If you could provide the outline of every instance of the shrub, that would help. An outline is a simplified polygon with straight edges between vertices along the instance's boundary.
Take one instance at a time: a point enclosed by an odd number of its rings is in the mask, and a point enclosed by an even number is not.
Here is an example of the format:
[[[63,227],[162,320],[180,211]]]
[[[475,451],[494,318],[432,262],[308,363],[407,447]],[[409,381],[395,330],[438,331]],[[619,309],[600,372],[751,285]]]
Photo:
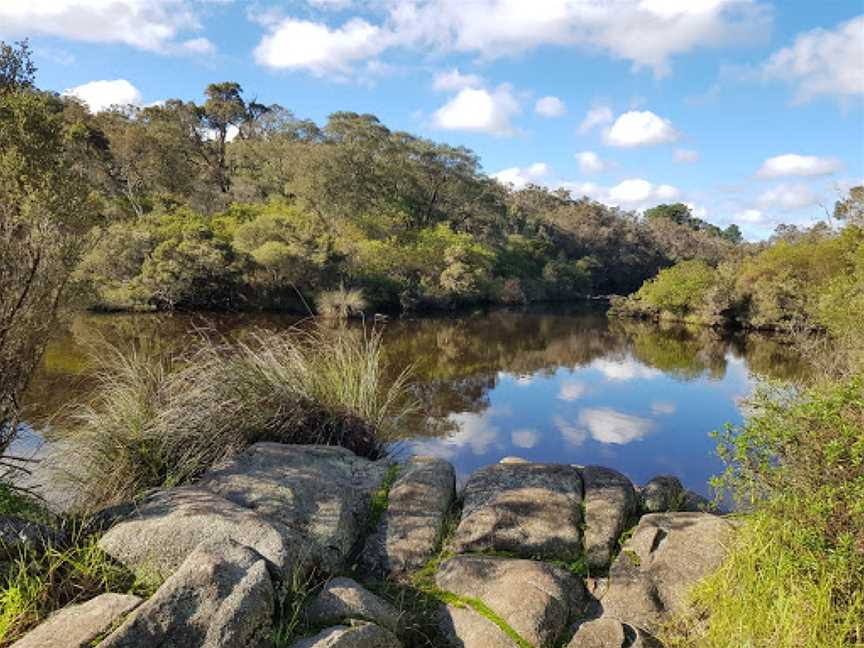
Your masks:
[[[359,289],[346,289],[342,286],[338,289],[320,293],[317,302],[318,313],[324,317],[338,319],[346,319],[353,316],[361,316],[367,307],[367,303],[363,295],[363,291]]]
[[[861,644],[864,639],[864,374],[842,383],[810,388],[798,396],[787,388],[759,393],[750,404],[755,413],[742,428],[731,428],[721,435],[720,453],[729,466],[725,474],[714,484],[736,495],[753,513],[746,517],[724,565],[693,591],[693,611],[674,620],[666,632],[666,645],[678,647],[764,646],[829,648]]]
[[[415,408],[409,392],[407,371],[391,372],[383,359],[380,331],[315,329],[280,332],[256,331],[239,343],[218,342],[204,336],[189,352],[166,360],[112,350],[101,353],[100,381],[90,400],[74,411],[69,452],[76,465],[65,474],[82,488],[82,503],[88,507],[129,500],[146,489],[187,483],[224,456],[259,441],[343,445],[358,454],[374,458],[383,455],[387,439]]]
[[[661,310],[677,316],[685,316],[695,311],[699,304],[703,293],[714,285],[715,279],[715,270],[702,261],[691,260],[682,262],[674,266],[660,271],[655,278],[645,283],[636,294],[636,298],[645,302]]]

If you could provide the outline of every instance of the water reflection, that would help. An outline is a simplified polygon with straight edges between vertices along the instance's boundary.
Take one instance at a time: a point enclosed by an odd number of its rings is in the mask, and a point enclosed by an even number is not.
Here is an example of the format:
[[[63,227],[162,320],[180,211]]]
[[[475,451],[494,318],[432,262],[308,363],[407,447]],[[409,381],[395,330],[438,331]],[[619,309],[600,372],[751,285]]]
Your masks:
[[[533,460],[610,465],[640,483],[659,473],[674,472],[692,489],[705,493],[707,478],[719,470],[709,432],[739,420],[738,399],[749,393],[755,376],[786,378],[799,376],[804,369],[790,348],[774,338],[757,335],[722,336],[710,330],[625,321],[608,322],[600,309],[572,309],[478,312],[456,317],[393,321],[385,326],[385,351],[396,370],[411,362],[426,415],[435,425],[405,429],[398,451],[435,454],[453,461],[460,476],[510,454]],[[257,326],[284,328],[298,323],[296,319],[277,316],[121,316],[81,316],[51,344],[28,397],[28,416],[36,422],[56,413],[90,387],[86,349],[101,337],[121,345],[134,343],[167,352],[181,348],[201,327],[235,337]]]

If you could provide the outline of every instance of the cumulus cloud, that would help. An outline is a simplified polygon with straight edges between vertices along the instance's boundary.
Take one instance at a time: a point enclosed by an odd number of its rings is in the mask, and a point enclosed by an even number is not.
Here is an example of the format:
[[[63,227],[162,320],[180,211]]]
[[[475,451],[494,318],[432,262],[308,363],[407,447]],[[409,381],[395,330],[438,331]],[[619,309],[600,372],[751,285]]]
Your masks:
[[[774,53],[761,68],[766,77],[791,82],[795,87],[796,101],[805,102],[821,95],[831,95],[843,97],[864,95],[864,16],[859,16],[839,25],[834,30],[816,29],[798,35],[793,44]]]
[[[673,415],[677,410],[677,406],[674,402],[662,401],[653,401],[650,406],[652,415]]]
[[[580,171],[585,174],[598,173],[603,171],[607,168],[607,164],[593,151],[583,151],[575,154],[575,157],[578,163]]]
[[[640,417],[619,412],[611,408],[587,408],[580,411],[577,421],[590,432],[592,438],[600,443],[622,445],[641,439],[653,429],[655,424],[651,420]]]
[[[522,109],[509,84],[502,84],[492,91],[480,88],[465,88],[439,109],[435,111],[432,117],[433,126],[446,130],[478,132],[501,136],[515,134],[515,130],[510,121]]]
[[[740,211],[735,214],[733,220],[737,222],[752,224],[760,223],[763,219],[763,214],[761,210],[750,208],[752,209],[745,209]]]
[[[604,133],[604,140],[608,145],[620,147],[634,147],[654,145],[676,141],[680,138],[680,134],[668,119],[662,118],[650,111],[629,111],[620,115],[611,126]]]
[[[586,134],[595,128],[612,122],[614,118],[612,110],[607,106],[595,106],[588,111],[580,124],[578,131],[581,134]]]
[[[557,397],[559,400],[570,401],[575,401],[582,397],[586,391],[587,387],[584,383],[576,381],[567,381],[561,384]]]
[[[550,167],[545,163],[541,162],[537,162],[527,167],[511,167],[492,174],[492,177],[504,185],[511,186],[516,189],[520,189],[530,184],[541,184],[550,176]]]
[[[87,83],[64,90],[61,95],[76,97],[85,103],[92,113],[97,113],[113,106],[141,105],[143,98],[141,93],[135,86],[125,79],[117,79],[115,80],[100,80]]]
[[[695,163],[699,158],[698,152],[694,150],[684,149],[674,149],[673,156],[674,162],[684,164]]]
[[[842,164],[837,159],[795,154],[785,154],[766,159],[756,173],[757,177],[769,179],[791,176],[817,176],[830,174],[842,169]]]
[[[614,186],[609,191],[608,200],[615,204],[632,205],[645,203],[647,201],[666,201],[676,199],[681,193],[676,187],[665,184],[657,185],[640,178],[634,178],[625,180]]]
[[[183,49],[183,45],[177,46],[177,39],[182,32],[200,30],[200,23],[192,4],[183,0],[52,0],[48,2],[24,1],[0,2],[0,34],[23,35],[43,34],[77,41],[122,43],[141,49],[162,52]]]
[[[535,112],[543,117],[552,118],[560,117],[566,114],[566,107],[563,101],[557,97],[553,96],[546,96],[537,100],[535,104]]]
[[[511,441],[514,446],[525,449],[529,449],[536,446],[540,439],[540,435],[538,431],[534,429],[519,429],[513,431],[511,434]]]
[[[563,440],[572,445],[578,447],[582,445],[588,438],[588,431],[584,428],[570,423],[561,416],[555,416],[553,422],[561,435]]]
[[[484,84],[483,78],[475,74],[463,74],[456,68],[444,72],[440,72],[435,75],[433,82],[433,89],[437,91],[458,91],[467,88],[472,88],[482,87]]]
[[[211,54],[215,53],[216,49],[212,42],[206,38],[202,37],[191,39],[183,42],[180,47],[186,51],[195,54]]]
[[[784,210],[792,210],[804,208],[817,204],[819,200],[818,196],[805,186],[804,185],[780,185],[764,192],[758,197],[757,202],[762,208],[778,208]]]
[[[353,62],[372,59],[386,48],[386,39],[380,28],[358,17],[333,30],[325,23],[287,18],[275,24],[254,50],[254,56],[257,63],[275,69],[305,69],[317,75],[332,73],[344,75],[349,73]]]
[[[636,379],[651,379],[660,376],[661,372],[630,359],[615,361],[604,359],[598,359],[591,363],[591,368],[598,370],[609,380],[620,381],[626,381]]]

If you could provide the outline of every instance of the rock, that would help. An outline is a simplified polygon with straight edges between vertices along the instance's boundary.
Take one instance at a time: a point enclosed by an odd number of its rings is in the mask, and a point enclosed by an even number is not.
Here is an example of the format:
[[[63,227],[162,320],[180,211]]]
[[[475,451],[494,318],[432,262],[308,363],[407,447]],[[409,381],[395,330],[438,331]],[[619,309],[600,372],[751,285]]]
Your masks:
[[[269,520],[210,492],[194,487],[182,487],[160,492],[144,501],[134,515],[115,525],[101,538],[99,545],[108,554],[131,569],[166,577],[173,573],[202,541],[216,542],[230,540],[254,549],[286,575],[308,560],[308,540],[296,532],[275,521]]]
[[[449,605],[442,609],[439,626],[441,645],[450,648],[519,648],[515,641],[494,623],[471,609]]]
[[[292,644],[290,648],[401,648],[401,644],[395,635],[382,627],[369,623],[360,623],[350,627],[342,625],[331,627],[324,630],[312,637],[301,640]]]
[[[515,456],[507,456],[500,459],[499,462],[501,464],[521,464],[530,463],[529,461],[521,457]]]
[[[628,478],[616,471],[598,466],[588,466],[582,469],[582,475],[584,491],[585,527],[583,540],[586,562],[591,569],[603,569],[608,567],[622,532],[626,529],[629,522],[637,513],[638,501],[634,487]]]
[[[204,543],[191,553],[181,567],[159,588],[155,594],[132,613],[121,626],[100,643],[100,648],[128,648],[190,646],[205,648],[263,648],[270,646],[274,608],[274,591],[266,561],[252,549],[227,540],[218,544]]]
[[[330,580],[321,591],[306,607],[305,614],[308,622],[319,627],[338,624],[353,619],[369,621],[385,627],[398,634],[400,629],[400,612],[389,603],[370,592],[351,579],[341,577]]]
[[[570,466],[554,464],[494,464],[475,471],[469,479],[464,492],[464,506],[461,521],[454,536],[453,547],[457,552],[483,551],[488,550],[511,552],[522,557],[547,557],[568,561],[576,560],[582,556],[582,483],[578,470]]]
[[[651,513],[678,511],[684,498],[684,489],[679,479],[671,475],[662,475],[653,478],[645,484],[641,492],[642,508],[644,512]]]
[[[89,648],[94,640],[111,628],[114,623],[141,603],[141,599],[136,596],[112,593],[105,593],[83,603],[66,607],[53,614],[21,639],[12,645],[12,648]]]
[[[405,466],[401,475],[390,490],[388,507],[373,534],[367,540],[360,563],[365,573],[398,578],[423,566],[436,552],[446,516],[452,504],[455,494],[455,474],[451,463],[432,457],[414,457]]]
[[[356,456],[345,448],[329,446],[291,445],[262,442],[251,446],[242,453],[206,473],[197,485],[305,535],[315,542],[324,570],[331,571],[337,569],[367,526],[372,493],[380,487],[388,467],[383,461],[377,463]]]
[[[611,618],[603,618],[581,624],[568,646],[570,648],[662,648],[661,644],[653,637],[640,629]]]
[[[710,500],[703,496],[690,490],[684,492],[679,510],[686,512],[711,512],[720,513],[723,511],[718,511]]]
[[[17,559],[22,551],[42,552],[49,545],[57,546],[65,544],[67,540],[65,534],[38,523],[11,516],[1,516],[0,521],[0,563],[8,559],[13,560]]]
[[[583,609],[588,597],[581,580],[563,569],[538,561],[474,555],[452,557],[441,566],[436,576],[436,584],[442,590],[481,601],[516,631],[523,639],[536,646],[551,645],[566,627],[571,615]]]
[[[718,568],[726,554],[726,545],[735,526],[726,519],[711,514],[679,512],[674,513],[651,514],[643,516],[632,537],[627,541],[611,567],[609,589],[602,600],[604,614],[628,623],[651,630],[666,611],[680,611],[684,605],[687,592],[692,585]]]

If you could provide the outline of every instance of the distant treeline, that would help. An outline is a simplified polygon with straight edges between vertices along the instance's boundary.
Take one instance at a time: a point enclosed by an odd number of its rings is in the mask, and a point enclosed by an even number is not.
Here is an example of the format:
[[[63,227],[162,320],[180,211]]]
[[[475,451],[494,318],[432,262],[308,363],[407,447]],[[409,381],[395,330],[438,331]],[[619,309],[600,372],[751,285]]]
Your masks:
[[[373,115],[334,112],[323,126],[297,118],[286,108],[246,100],[237,82],[208,85],[203,105],[175,100],[144,108],[123,107],[93,115],[72,98],[54,98],[55,105],[92,145],[87,178],[100,201],[103,217],[95,246],[85,257],[75,278],[85,292],[81,302],[96,309],[255,308],[301,310],[314,305],[322,293],[340,288],[361,289],[369,308],[399,310],[449,307],[476,302],[508,303],[568,299],[589,294],[630,293],[660,269],[681,260],[702,259],[713,265],[734,254],[741,235],[735,226],[723,231],[692,216],[684,204],[661,206],[645,218],[562,192],[534,186],[516,191],[483,174],[475,153],[386,128]]]

